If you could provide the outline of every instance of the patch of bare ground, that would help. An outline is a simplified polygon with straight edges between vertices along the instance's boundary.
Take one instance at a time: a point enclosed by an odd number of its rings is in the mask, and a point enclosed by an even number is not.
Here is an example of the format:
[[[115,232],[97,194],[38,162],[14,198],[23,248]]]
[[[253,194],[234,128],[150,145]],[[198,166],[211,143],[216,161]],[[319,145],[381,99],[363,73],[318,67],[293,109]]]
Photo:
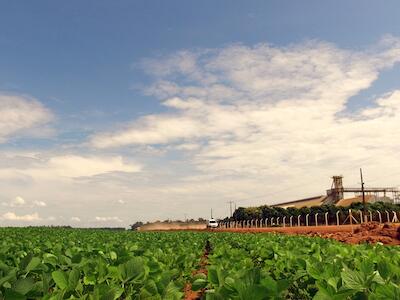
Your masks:
[[[212,250],[210,242],[207,239],[205,246],[203,254],[201,258],[197,269],[192,271],[192,276],[194,276],[197,274],[202,273],[206,275],[207,277],[208,273],[207,269],[208,261],[208,256]],[[191,282],[187,282],[184,288],[184,299],[187,300],[195,300],[202,299],[203,296],[206,290],[205,288],[198,291],[193,291]]]
[[[334,239],[343,242],[352,244],[371,243],[375,243],[379,242],[386,245],[400,245],[400,226],[396,224],[380,224],[376,222],[371,222],[362,224],[353,231],[355,232],[348,232],[326,233],[319,233],[313,232],[306,234],[308,235]]]
[[[379,242],[388,245],[400,245],[400,224],[380,224],[376,222],[370,222],[359,225],[322,226],[279,227],[259,228],[236,228],[218,229],[218,231],[245,233],[254,233],[271,232],[296,235],[318,236],[318,237],[334,239],[342,242],[351,244],[370,243],[375,243]]]

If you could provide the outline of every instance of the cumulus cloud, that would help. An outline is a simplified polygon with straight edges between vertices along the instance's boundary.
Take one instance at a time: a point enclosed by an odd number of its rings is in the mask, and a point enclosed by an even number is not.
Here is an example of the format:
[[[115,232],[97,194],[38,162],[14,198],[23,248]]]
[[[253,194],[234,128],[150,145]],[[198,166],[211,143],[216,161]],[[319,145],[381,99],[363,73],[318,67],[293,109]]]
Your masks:
[[[191,179],[163,188],[168,193],[189,195],[209,188],[209,180],[215,180],[216,190],[222,193],[228,185],[234,195],[250,196],[265,187],[265,180],[269,180],[271,189],[281,184],[283,188],[303,177],[323,178],[323,184],[335,173],[346,175],[365,164],[373,174],[400,167],[396,154],[400,144],[396,137],[400,135],[400,90],[388,91],[374,100],[361,103],[361,109],[355,110],[349,106],[350,100],[362,91],[371,87],[383,71],[396,65],[400,60],[400,39],[388,35],[375,45],[361,50],[342,49],[331,43],[312,41],[284,46],[261,44],[252,46],[234,45],[218,49],[179,52],[168,57],[145,61],[144,66],[147,72],[153,76],[154,82],[145,89],[145,93],[159,98],[167,112],[144,116],[116,130],[96,133],[90,140],[92,146],[103,149],[129,146],[154,145],[186,153],[181,162],[195,166],[191,174],[184,173],[180,175]]]
[[[43,201],[39,201],[35,200],[34,202],[33,200],[33,205],[36,206],[41,207],[45,207],[48,205]]]
[[[43,219],[39,217],[38,213],[29,214],[23,215],[18,215],[13,212],[8,212],[2,215],[2,219],[12,221],[39,221]]]
[[[148,88],[147,92],[163,99],[163,104],[177,111],[172,113],[145,116],[117,131],[96,134],[91,140],[92,145],[99,148],[118,147],[133,144],[163,144],[179,142],[192,142],[203,138],[220,141],[253,136],[257,134],[286,137],[306,130],[317,122],[326,130],[333,130],[337,127],[350,126],[352,120],[338,119],[337,114],[344,110],[350,97],[367,88],[376,80],[381,70],[392,66],[400,60],[400,43],[398,39],[387,37],[381,41],[380,46],[363,51],[343,50],[332,44],[314,41],[286,47],[276,47],[266,44],[260,44],[253,47],[238,45],[192,54],[184,52],[162,61],[147,62],[150,72],[158,76],[154,85]],[[163,94],[164,88],[157,85],[171,79],[176,79],[171,83],[175,88]],[[172,75],[190,76],[184,83]],[[176,61],[183,57],[181,67]]]
[[[78,217],[71,217],[70,221],[71,220],[73,222],[81,222],[81,219]]]
[[[19,135],[29,134],[31,136],[39,136],[49,132],[48,128],[43,127],[53,119],[53,116],[49,109],[48,109],[35,99],[27,96],[0,94],[0,143],[5,141],[12,137]]]
[[[15,198],[8,202],[3,202],[2,204],[3,206],[12,207],[31,207],[35,206],[40,207],[45,207],[47,206],[46,202],[39,200],[30,201],[26,201],[25,199],[20,196],[15,197]]]
[[[120,223],[123,221],[118,217],[114,217],[116,216],[110,217],[102,217],[96,216],[95,219],[96,221],[101,222],[116,222]]]
[[[4,206],[13,207],[17,207],[24,206],[26,203],[25,199],[20,196],[15,197],[15,198],[8,202],[3,202],[2,205]]]

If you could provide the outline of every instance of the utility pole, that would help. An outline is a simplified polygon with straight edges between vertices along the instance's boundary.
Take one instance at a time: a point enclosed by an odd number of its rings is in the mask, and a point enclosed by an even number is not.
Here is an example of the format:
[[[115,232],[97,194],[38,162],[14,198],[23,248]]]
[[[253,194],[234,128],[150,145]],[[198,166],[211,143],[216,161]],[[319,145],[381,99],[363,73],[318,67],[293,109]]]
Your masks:
[[[213,212],[211,207],[211,220],[213,217]]]
[[[233,201],[228,201],[227,203],[231,204],[230,205],[230,217],[232,217],[232,204],[235,202]]]
[[[367,219],[366,210],[366,203],[365,198],[364,183],[363,179],[362,168],[360,168],[361,185],[362,194],[363,210],[364,221],[365,223]]]

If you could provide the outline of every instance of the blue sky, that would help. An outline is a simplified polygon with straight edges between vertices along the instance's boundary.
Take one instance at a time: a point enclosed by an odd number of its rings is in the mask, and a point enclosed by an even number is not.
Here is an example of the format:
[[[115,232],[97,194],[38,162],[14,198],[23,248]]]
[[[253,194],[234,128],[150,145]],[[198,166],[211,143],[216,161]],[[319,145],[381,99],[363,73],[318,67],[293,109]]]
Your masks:
[[[354,90],[348,89],[337,96],[346,109],[331,110],[333,115],[355,113],[377,106],[377,99],[392,99],[389,94],[400,88],[397,51],[400,28],[399,1],[346,1],[278,1],[3,1],[0,5],[0,95],[17,97],[0,102],[7,109],[25,106],[21,116],[10,120],[16,122],[30,111],[39,113],[36,118],[14,129],[0,125],[0,143],[5,174],[12,170],[17,174],[3,184],[6,191],[0,200],[5,204],[0,210],[0,214],[13,213],[16,217],[3,221],[22,222],[18,217],[37,213],[41,222],[68,222],[71,218],[88,219],[101,222],[129,222],[129,216],[124,216],[116,202],[139,211],[132,219],[175,218],[187,213],[184,207],[195,205],[188,213],[192,217],[204,216],[212,205],[222,217],[226,212],[225,201],[233,198],[244,205],[278,202],[286,197],[306,196],[325,189],[333,172],[342,172],[351,178],[351,170],[360,166],[357,157],[348,160],[345,167],[340,162],[343,154],[316,151],[320,162],[336,160],[329,171],[321,165],[310,167],[315,177],[322,178],[318,184],[283,195],[275,194],[266,200],[257,196],[271,193],[269,187],[262,187],[262,181],[282,182],[283,188],[297,185],[285,173],[274,176],[263,163],[248,170],[239,163],[230,169],[223,164],[230,161],[216,146],[233,142],[226,135],[237,135],[249,126],[268,136],[270,128],[259,123],[236,127],[241,121],[234,119],[228,133],[207,122],[189,110],[207,103],[206,115],[221,112],[237,113],[242,118],[251,111],[263,111],[265,104],[285,101],[284,91],[301,88],[290,84],[292,72],[304,77],[297,85],[312,78],[298,68],[284,71],[265,65],[265,69],[252,72],[234,73],[246,60],[273,57],[277,51],[282,51],[277,58],[286,61],[305,54],[304,67],[327,68],[333,61],[307,63],[310,55],[319,56],[318,50],[343,59],[338,68],[354,65],[354,72],[366,72],[365,78],[354,78]],[[44,189],[49,179],[41,173],[46,171],[58,177],[66,165],[71,168],[72,181],[53,184],[66,190],[62,200],[54,200],[54,193]],[[212,87],[211,83],[216,77],[215,83],[241,92],[218,105],[214,95],[201,98]],[[251,146],[252,150],[285,147],[286,130],[272,143]],[[354,145],[363,159],[370,160],[384,154],[379,152],[370,157],[361,151],[372,148],[371,140]],[[79,157],[87,159],[88,167],[98,170],[77,175],[70,164],[81,164]],[[261,81],[268,72],[268,81],[288,80],[276,94]],[[29,172],[20,170],[21,158],[37,160]],[[296,136],[304,135],[306,145],[313,145],[326,136],[310,137],[299,131]],[[87,200],[70,205],[78,186]],[[76,214],[76,207],[84,212],[94,201],[99,201],[99,211]],[[158,85],[162,82],[179,86],[180,92],[166,91]],[[341,119],[333,124],[323,124],[327,132],[350,120]],[[260,91],[257,85],[250,86],[239,76],[249,76],[248,81],[259,82],[266,90]],[[236,180],[244,186],[239,190],[226,191],[220,187],[235,186]],[[287,168],[300,175],[300,164],[288,164]],[[142,203],[130,195],[137,192],[149,201]],[[388,167],[371,166],[371,172],[386,172]],[[25,204],[11,205],[17,196],[25,199]],[[126,192],[113,199],[112,195],[118,187]],[[184,93],[182,87],[197,88],[196,92]],[[319,91],[333,75],[317,84]],[[209,187],[216,177],[222,186]],[[187,130],[175,131],[175,121]],[[46,202],[41,211],[33,203]],[[197,182],[190,188],[186,186],[188,179]],[[247,159],[237,154],[236,159],[243,163]],[[154,214],[154,208],[161,206],[166,208]],[[328,100],[320,107],[331,107]],[[104,137],[115,142],[104,144]],[[360,67],[362,59],[370,63]],[[298,100],[307,103],[309,96]],[[308,182],[314,182],[313,176],[309,175]],[[230,68],[230,61],[239,65]],[[93,190],[103,191],[96,196]],[[259,45],[270,45],[267,50]],[[139,130],[147,137],[138,136]],[[376,111],[366,113],[376,116]],[[282,161],[291,161],[287,156]]]

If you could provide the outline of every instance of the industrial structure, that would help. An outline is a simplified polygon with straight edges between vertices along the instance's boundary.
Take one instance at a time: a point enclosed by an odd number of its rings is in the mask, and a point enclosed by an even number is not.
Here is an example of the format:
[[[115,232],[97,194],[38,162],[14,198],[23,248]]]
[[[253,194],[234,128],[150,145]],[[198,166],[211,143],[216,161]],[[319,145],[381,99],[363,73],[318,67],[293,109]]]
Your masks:
[[[331,188],[326,191],[326,195],[322,195],[298,200],[275,204],[273,206],[285,208],[293,207],[297,208],[326,205],[348,206],[352,203],[357,202],[362,202],[362,193],[364,190],[365,196],[365,201],[371,203],[381,201],[383,202],[400,203],[400,192],[398,188],[392,187],[364,187],[366,188],[358,187],[343,187],[343,176],[333,176]],[[353,194],[353,196],[348,198],[344,197],[349,194]]]

